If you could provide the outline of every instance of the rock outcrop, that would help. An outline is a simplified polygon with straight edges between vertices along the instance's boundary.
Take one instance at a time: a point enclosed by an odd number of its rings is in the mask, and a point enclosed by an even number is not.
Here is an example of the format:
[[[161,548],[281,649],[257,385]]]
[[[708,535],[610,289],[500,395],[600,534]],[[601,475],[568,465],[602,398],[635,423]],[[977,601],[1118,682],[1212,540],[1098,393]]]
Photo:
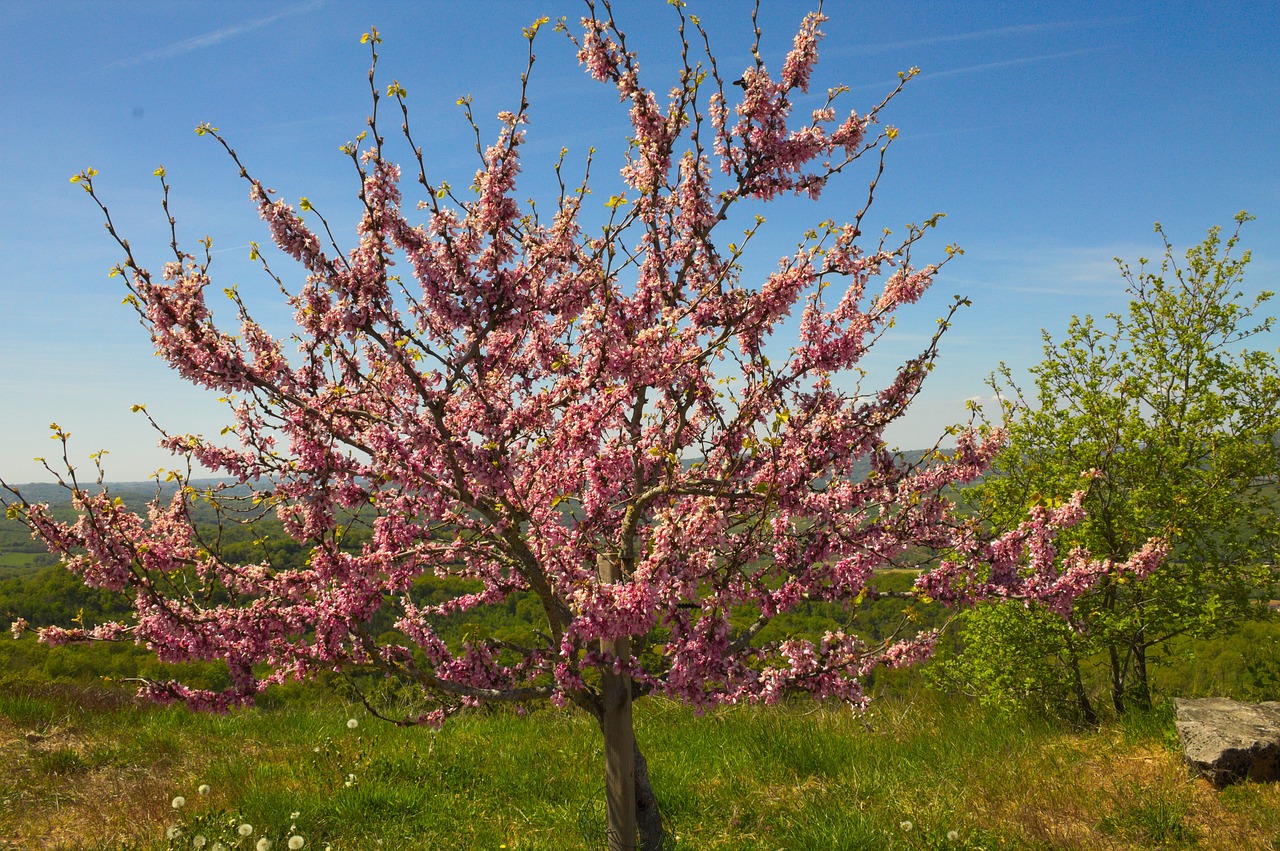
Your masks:
[[[1176,726],[1186,760],[1218,788],[1246,778],[1257,781],[1280,781],[1280,702],[1247,703],[1223,698],[1174,699]]]

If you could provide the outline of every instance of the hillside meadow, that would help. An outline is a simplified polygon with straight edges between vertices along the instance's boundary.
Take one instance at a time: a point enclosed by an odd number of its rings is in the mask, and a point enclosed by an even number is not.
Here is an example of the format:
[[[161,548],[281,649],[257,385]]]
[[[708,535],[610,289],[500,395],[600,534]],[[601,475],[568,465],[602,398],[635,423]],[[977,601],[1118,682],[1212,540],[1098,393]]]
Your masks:
[[[313,849],[424,848],[560,849],[604,847],[600,734],[582,713],[539,708],[523,718],[510,711],[478,711],[452,718],[441,731],[382,723],[344,695],[343,682],[275,688],[258,707],[217,716],[134,702],[129,685],[93,671],[129,671],[144,655],[129,645],[47,649],[29,634],[0,644],[0,849],[120,849],[255,848],[264,837],[283,850],[293,835]],[[1280,835],[1280,786],[1248,783],[1217,792],[1183,766],[1167,705],[1087,730],[987,710],[962,697],[927,690],[918,674],[881,679],[877,698],[863,715],[839,705],[799,701],[771,707],[732,707],[702,715],[663,700],[645,699],[637,703],[637,733],[648,757],[673,847],[697,849],[1019,849],[1275,849]],[[1275,640],[1273,624],[1254,624],[1254,634],[1225,639],[1215,648],[1183,646],[1182,664],[1165,666],[1165,692],[1234,692],[1250,688],[1231,643]]]
[[[536,707],[524,717],[508,709],[464,711],[439,730],[395,727],[370,715],[345,678],[271,688],[255,708],[212,716],[134,701],[130,677],[180,677],[198,687],[225,687],[225,669],[216,664],[163,666],[145,649],[126,643],[48,648],[28,633],[0,644],[0,849],[170,849],[287,847],[291,836],[309,849],[552,849],[605,847],[601,734],[583,713]],[[1153,659],[1158,708],[1081,730],[1065,721],[996,711],[954,690],[939,690],[929,670],[877,672],[871,708],[861,715],[840,704],[797,700],[770,707],[728,707],[703,714],[664,700],[641,699],[635,718],[673,849],[1280,849],[1280,786],[1249,783],[1217,792],[1183,765],[1167,700],[1174,696],[1224,695],[1251,700],[1280,700],[1280,621],[1265,616],[1213,641],[1175,640]],[[0,613],[36,624],[102,619],[125,610],[121,600],[83,586],[11,521],[0,521]],[[902,629],[942,625],[949,613],[888,596],[862,603],[856,629],[871,641]],[[476,622],[474,612],[446,626],[451,642],[479,629],[517,638],[536,614],[516,595],[488,621]],[[807,603],[770,627],[805,634],[833,627],[835,613]],[[915,573],[895,570],[877,576],[882,590],[905,590]],[[285,563],[300,556],[269,533],[273,557]],[[433,580],[417,590],[426,598],[459,591]],[[942,644],[943,656],[960,646],[952,630]],[[247,532],[234,546],[258,546]]]

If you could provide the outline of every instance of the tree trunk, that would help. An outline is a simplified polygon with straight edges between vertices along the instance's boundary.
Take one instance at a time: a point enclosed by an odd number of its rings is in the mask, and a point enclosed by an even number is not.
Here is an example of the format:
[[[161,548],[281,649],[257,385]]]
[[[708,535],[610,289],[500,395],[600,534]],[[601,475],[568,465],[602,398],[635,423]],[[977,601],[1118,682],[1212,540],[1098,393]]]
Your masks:
[[[1151,709],[1151,696],[1147,660],[1145,637],[1144,631],[1140,631],[1133,647],[1134,672],[1134,696],[1135,702],[1140,710],[1147,711]]]
[[[608,851],[635,851],[637,834],[634,755],[636,750],[631,709],[629,677],[605,671],[603,675],[602,694],[603,713],[600,724],[604,741],[608,842]],[[621,640],[601,644],[622,644]]]
[[[1079,658],[1074,644],[1068,636],[1068,662],[1072,678],[1072,685],[1073,691],[1081,717],[1084,723],[1091,727],[1098,727],[1099,720],[1096,712],[1093,708],[1083,681]]]
[[[632,684],[629,674],[606,669],[602,672],[600,729],[604,738],[608,851],[661,851],[664,841],[660,812],[649,778],[647,764],[635,740],[632,712]],[[612,583],[622,580],[617,559],[602,554],[597,561],[602,581]],[[601,642],[601,652],[624,660],[630,659],[631,653],[629,637]]]
[[[1111,642],[1108,647],[1110,663],[1112,701],[1117,714],[1124,715],[1126,710],[1125,697],[1125,674],[1118,647],[1115,643]]]
[[[656,797],[650,782],[647,763],[637,744],[634,745],[634,761],[635,773],[634,780],[636,817],[639,833],[641,851],[660,851],[664,846],[664,834],[661,815]]]

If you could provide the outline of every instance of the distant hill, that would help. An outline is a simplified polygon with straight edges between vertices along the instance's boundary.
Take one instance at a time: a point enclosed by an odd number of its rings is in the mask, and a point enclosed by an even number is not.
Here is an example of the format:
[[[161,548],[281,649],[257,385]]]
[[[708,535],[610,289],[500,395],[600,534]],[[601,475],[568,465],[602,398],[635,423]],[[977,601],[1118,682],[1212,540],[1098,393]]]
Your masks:
[[[33,539],[25,526],[18,521],[0,516],[0,578],[28,574],[37,569],[56,563],[56,559],[49,555],[41,543]],[[126,506],[140,511],[159,493],[162,498],[170,498],[176,491],[178,486],[176,482],[158,483],[151,481],[136,482],[109,482],[104,485],[109,493],[122,499]],[[47,503],[54,514],[68,520],[72,516],[69,492],[62,486],[50,483],[29,483],[15,486],[23,498],[32,503]],[[908,450],[898,453],[905,463],[918,464],[932,450]],[[856,481],[865,477],[870,471],[870,463],[863,458],[854,465],[851,478]],[[211,479],[191,480],[192,485],[197,487],[233,483],[231,479]],[[213,521],[213,515],[204,518],[203,506],[198,506],[194,516],[197,522]],[[94,492],[98,486],[92,485],[85,488]],[[569,517],[570,507],[566,504],[564,509]]]
[[[108,482],[103,485],[112,495],[121,497],[130,506],[142,505],[154,499],[158,489],[162,496],[172,496],[178,488],[177,482],[158,483],[152,480],[138,482]],[[29,483],[14,486],[24,499],[33,503],[46,503],[52,506],[68,505],[70,501],[70,492],[62,486],[54,483]],[[212,485],[222,482],[231,483],[230,479],[194,479],[189,483],[197,487]],[[95,484],[81,484],[86,491],[95,492],[99,487]]]
[[[154,499],[158,491],[162,496],[169,497],[176,492],[178,486],[175,482],[135,481],[131,482],[107,482],[103,485],[112,495],[122,498],[126,504],[136,508],[144,505]],[[27,501],[34,503],[46,503],[52,506],[64,506],[70,503],[70,492],[60,484],[37,482],[14,486]],[[919,462],[933,450],[899,450],[900,457],[907,463],[913,465]],[[870,471],[870,462],[864,458],[855,462],[850,477],[855,481],[862,480]],[[218,484],[234,484],[234,480],[226,478],[191,479],[190,484],[198,488]],[[83,488],[91,492],[98,490],[97,485],[87,484]],[[692,459],[685,464],[693,463]]]

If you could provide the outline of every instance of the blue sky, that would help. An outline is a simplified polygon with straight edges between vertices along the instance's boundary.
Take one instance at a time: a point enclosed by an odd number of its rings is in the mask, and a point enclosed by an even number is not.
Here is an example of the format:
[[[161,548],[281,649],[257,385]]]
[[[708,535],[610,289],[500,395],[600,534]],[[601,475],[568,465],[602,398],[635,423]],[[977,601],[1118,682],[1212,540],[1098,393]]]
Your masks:
[[[367,51],[358,40],[372,23],[384,33],[380,77],[408,88],[414,127],[433,177],[466,186],[476,166],[473,138],[454,101],[469,93],[486,136],[496,131],[493,114],[516,104],[525,48],[520,29],[541,15],[580,17],[582,6],[563,0],[531,2],[130,2],[0,3],[0,31],[9,36],[0,60],[0,115],[8,132],[0,150],[0,298],[0,475],[12,483],[50,478],[31,458],[56,452],[46,427],[55,420],[73,433],[72,461],[87,468],[89,454],[105,447],[108,478],[138,481],[169,461],[133,404],[142,403],[171,431],[216,433],[227,419],[211,395],[188,387],[159,363],[107,270],[119,258],[91,201],[67,178],[86,165],[99,169],[98,186],[121,230],[155,269],[164,261],[167,235],[154,168],[165,165],[181,236],[191,248],[206,233],[214,238],[216,286],[241,285],[268,324],[288,319],[248,261],[248,242],[268,240],[229,161],[211,140],[191,132],[201,120],[219,126],[256,176],[291,200],[306,195],[348,234],[354,218],[354,181],[337,147],[357,135],[368,112]],[[959,243],[967,253],[946,268],[930,295],[904,317],[870,366],[879,371],[915,352],[954,293],[973,300],[945,339],[938,368],[909,418],[890,435],[902,447],[930,445],[946,424],[964,417],[964,399],[987,394],[983,379],[1002,360],[1021,370],[1039,360],[1042,328],[1059,337],[1071,315],[1123,309],[1123,285],[1111,258],[1159,257],[1156,220],[1182,248],[1244,208],[1259,217],[1244,232],[1255,257],[1246,283],[1251,290],[1276,288],[1280,259],[1280,14],[1275,3],[917,3],[830,3],[815,90],[848,83],[846,106],[867,110],[913,65],[923,70],[884,117],[902,130],[877,195],[873,226],[894,228],[947,212],[924,256],[941,259],[946,243]],[[570,46],[547,27],[539,37],[530,94],[533,110],[522,195],[546,192],[550,161],[563,145],[576,164],[594,144],[601,203],[624,150],[625,114],[609,92],[577,69]],[[813,223],[856,213],[870,172],[856,169],[816,205],[788,202],[775,209],[749,271],[762,277]],[[675,54],[675,16],[662,0],[616,0],[616,11],[652,87],[666,90]],[[749,5],[692,1],[689,8],[706,22],[723,69],[737,73],[749,62]],[[767,1],[761,15],[766,63],[776,69],[808,4]]]

